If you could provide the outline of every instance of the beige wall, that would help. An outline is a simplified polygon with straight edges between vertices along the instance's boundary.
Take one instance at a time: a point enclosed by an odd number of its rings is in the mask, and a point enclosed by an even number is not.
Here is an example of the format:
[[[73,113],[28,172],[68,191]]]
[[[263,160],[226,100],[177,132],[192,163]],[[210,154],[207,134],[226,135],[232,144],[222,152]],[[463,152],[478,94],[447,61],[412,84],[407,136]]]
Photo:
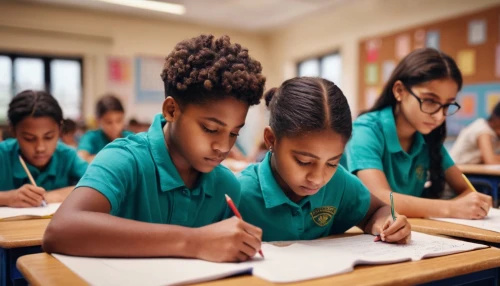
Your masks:
[[[204,33],[211,33],[217,36],[227,34],[231,36],[233,42],[237,42],[249,48],[251,56],[261,61],[264,67],[269,66],[270,57],[268,53],[267,40],[264,36],[255,34],[168,21],[156,20],[83,10],[60,8],[30,4],[0,3],[0,50],[10,50],[54,54],[78,55],[84,57],[84,111],[86,118],[93,116],[94,105],[98,97],[107,91],[106,66],[106,56],[111,55],[132,57],[136,55],[166,56],[178,41]],[[149,119],[160,110],[157,104],[136,104],[132,97],[127,103],[127,112],[129,116],[136,116],[141,119]]]
[[[297,21],[290,25],[274,32],[270,35],[272,60],[267,70],[269,81],[268,87],[279,84],[282,80],[296,75],[296,63],[305,58],[330,52],[340,50],[342,57],[342,81],[339,85],[348,98],[353,111],[357,114],[358,47],[359,39],[391,32],[428,22],[466,13],[500,3],[500,0],[415,0],[411,1],[401,0],[350,0],[343,6],[328,10]]]

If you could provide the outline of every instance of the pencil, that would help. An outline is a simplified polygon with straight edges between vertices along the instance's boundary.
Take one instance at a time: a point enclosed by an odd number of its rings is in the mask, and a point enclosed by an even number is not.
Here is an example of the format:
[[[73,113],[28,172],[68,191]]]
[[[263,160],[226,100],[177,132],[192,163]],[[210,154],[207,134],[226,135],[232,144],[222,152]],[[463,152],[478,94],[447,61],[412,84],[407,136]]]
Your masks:
[[[21,156],[19,154],[19,159],[21,164],[27,175],[32,185],[34,185],[36,187],[37,185],[30,172],[25,162]],[[45,200],[42,200],[42,206],[47,206],[47,204]]]
[[[467,177],[463,174],[462,175],[463,177],[468,186],[472,191],[477,192],[477,191],[470,182]]]
[[[225,193],[226,200],[228,204],[232,210],[236,217],[243,220],[241,215],[236,207],[233,202],[231,198],[226,194]],[[262,250],[259,250],[259,254],[263,257],[264,257]]]

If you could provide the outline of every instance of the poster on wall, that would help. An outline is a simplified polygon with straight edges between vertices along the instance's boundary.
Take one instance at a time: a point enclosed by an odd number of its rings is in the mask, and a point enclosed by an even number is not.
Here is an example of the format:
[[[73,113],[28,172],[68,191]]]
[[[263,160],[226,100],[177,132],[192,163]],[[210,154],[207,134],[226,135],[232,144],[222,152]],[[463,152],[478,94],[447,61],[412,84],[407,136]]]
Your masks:
[[[368,85],[373,85],[378,83],[378,65],[376,64],[367,64],[365,68],[365,83]]]
[[[424,29],[418,29],[414,34],[414,49],[424,48],[426,44],[426,33]]]
[[[383,62],[383,72],[382,79],[383,83],[387,82],[390,77],[396,66],[396,65],[395,61],[391,60],[388,60]]]
[[[440,35],[439,31],[435,30],[431,30],[433,31],[428,31],[426,35],[426,47],[437,49],[439,50],[440,48]]]
[[[490,114],[491,114],[494,108],[500,101],[500,90],[498,91],[493,91],[488,93],[486,97],[487,97],[487,101],[485,113],[489,115]]]
[[[367,58],[367,62],[372,63],[377,62],[379,57],[379,52],[381,44],[381,40],[379,39],[372,39],[374,40],[369,40],[366,44]]]
[[[112,93],[120,98],[123,104],[127,107],[128,103],[128,99],[132,98],[133,94],[132,67],[133,65],[132,59],[130,57],[122,56],[107,56],[107,76],[106,91]]]
[[[406,35],[401,35],[396,38],[395,47],[396,54],[396,58],[401,59],[405,57],[406,55],[410,53],[411,46],[410,44],[410,40],[411,42],[410,36],[405,34]]]
[[[490,116],[491,110],[500,99],[500,83],[491,83],[487,84],[482,84],[464,85],[461,92],[458,95],[457,100],[462,107],[460,111],[456,114],[446,118],[448,136],[457,136],[461,129],[468,125],[478,118],[484,118],[486,119]]]
[[[474,20],[469,22],[468,27],[468,41],[469,45],[478,45],[482,44],[486,42],[487,33],[486,29],[487,25],[485,20],[483,19],[479,19],[481,20]]]
[[[476,70],[476,51],[473,49],[466,49],[458,52],[457,57],[457,63],[462,73],[462,75],[467,76],[471,76],[475,74]]]
[[[163,69],[164,61],[164,57],[144,56],[139,56],[135,58],[135,91],[136,93],[135,98],[137,103],[159,103],[163,102],[164,96],[164,87],[163,82],[160,76]]]

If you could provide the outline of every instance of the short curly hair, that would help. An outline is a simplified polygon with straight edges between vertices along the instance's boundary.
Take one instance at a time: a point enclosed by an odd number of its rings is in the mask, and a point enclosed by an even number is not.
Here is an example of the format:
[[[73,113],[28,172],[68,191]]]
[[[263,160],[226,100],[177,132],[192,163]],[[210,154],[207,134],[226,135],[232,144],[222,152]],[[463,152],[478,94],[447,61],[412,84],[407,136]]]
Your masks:
[[[210,100],[231,96],[250,105],[258,104],[263,94],[266,78],[261,74],[262,68],[261,63],[251,58],[248,54],[248,50],[237,43],[231,44],[229,36],[225,35],[217,39],[212,35],[201,35],[178,43],[170,54],[166,57],[164,66],[161,76],[164,82],[165,90],[165,97],[172,96],[181,106],[193,103],[204,103]]]

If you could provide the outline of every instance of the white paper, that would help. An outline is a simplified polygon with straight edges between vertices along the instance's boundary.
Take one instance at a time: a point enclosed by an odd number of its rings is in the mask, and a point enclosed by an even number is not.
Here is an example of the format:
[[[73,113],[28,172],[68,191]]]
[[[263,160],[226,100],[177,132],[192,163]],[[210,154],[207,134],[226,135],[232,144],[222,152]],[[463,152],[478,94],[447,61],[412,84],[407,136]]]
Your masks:
[[[24,216],[41,217],[53,215],[59,207],[61,203],[51,203],[44,207],[19,208],[0,207],[0,219],[12,218],[15,217]]]
[[[52,254],[59,260],[88,283],[94,285],[178,285],[212,280],[253,270],[253,275],[272,282],[279,283],[294,282],[334,275],[352,271],[355,265],[364,264],[385,264],[413,260],[419,260],[425,257],[439,256],[487,247],[483,245],[433,236],[420,233],[412,232],[412,242],[407,245],[399,245],[380,242],[373,242],[374,236],[370,235],[361,235],[335,239],[279,243],[280,246],[264,243],[262,249],[265,255],[265,259],[256,256],[252,261],[241,263],[215,263],[199,260],[167,258],[159,259],[120,259],[75,257]]]
[[[214,280],[237,274],[248,272],[252,269],[251,265],[242,263],[217,263],[200,260],[190,259],[160,258],[142,259],[98,258],[76,257],[57,254],[51,254],[79,276],[90,284],[97,286],[101,285],[132,286],[139,285],[143,286],[148,285],[179,285]]]
[[[469,220],[465,219],[447,218],[431,218],[435,220],[447,222],[470,226],[473,227],[492,231],[496,232],[500,232],[500,210],[491,208],[486,218],[479,220]]]

